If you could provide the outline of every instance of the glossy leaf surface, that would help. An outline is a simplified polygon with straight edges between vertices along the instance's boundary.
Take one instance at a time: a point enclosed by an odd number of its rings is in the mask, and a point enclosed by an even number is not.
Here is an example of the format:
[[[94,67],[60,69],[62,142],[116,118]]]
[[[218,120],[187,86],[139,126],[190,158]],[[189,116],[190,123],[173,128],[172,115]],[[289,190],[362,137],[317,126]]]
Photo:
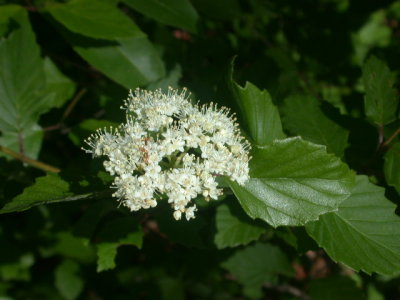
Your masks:
[[[248,81],[243,88],[231,79],[231,86],[235,100],[239,109],[239,114],[243,121],[242,126],[246,129],[256,145],[257,146],[262,147],[275,140],[284,138],[286,136],[283,132],[279,113],[277,108],[272,102],[270,94],[265,90],[261,91],[256,86],[249,82]]]
[[[251,178],[243,187],[231,181],[230,185],[243,208],[250,217],[262,219],[275,227],[285,225],[303,225],[310,221],[315,220],[322,214],[337,210],[339,204],[349,196],[354,180],[354,176],[348,166],[332,155],[327,153],[325,147],[313,144],[297,138],[292,138],[283,140],[277,140],[265,148],[256,150],[251,161]]]

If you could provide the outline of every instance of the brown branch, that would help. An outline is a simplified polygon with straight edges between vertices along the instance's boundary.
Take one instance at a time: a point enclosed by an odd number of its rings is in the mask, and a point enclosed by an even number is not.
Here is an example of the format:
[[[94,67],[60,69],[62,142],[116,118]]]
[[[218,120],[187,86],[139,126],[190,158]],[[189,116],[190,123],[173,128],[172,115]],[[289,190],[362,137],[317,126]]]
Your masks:
[[[62,121],[66,119],[72,111],[78,102],[87,91],[87,90],[85,87],[78,92],[69,104],[64,112],[61,121],[62,119]]]
[[[384,139],[384,127],[383,125],[379,125],[378,130],[378,135],[379,133],[378,140],[378,149],[383,145]]]
[[[0,152],[2,152],[13,157],[14,158],[30,165],[33,167],[40,169],[46,172],[50,172],[57,173],[61,170],[55,167],[36,160],[30,158],[24,155],[25,154],[18,153],[6,147],[0,145]]]
[[[53,125],[42,128],[42,130],[46,132],[49,131],[58,130],[62,128],[62,124],[60,123]]]
[[[305,293],[301,290],[293,286],[286,284],[278,285],[274,285],[270,283],[265,283],[262,285],[266,288],[270,289],[275,290],[281,293],[286,293],[291,295],[300,299],[306,300],[310,300],[310,297]]]
[[[46,132],[56,130],[65,129],[64,121],[70,114],[78,102],[87,91],[87,90],[85,87],[78,92],[69,104],[65,110],[61,118],[60,122],[54,125],[48,126],[42,129]]]
[[[387,147],[397,136],[398,135],[400,134],[400,128],[399,128],[383,143],[382,147]]]
[[[31,0],[25,0],[26,4],[25,8],[29,11],[37,11],[37,8],[33,5]]]
[[[19,150],[20,154],[24,155],[25,153],[24,144],[23,135],[22,137],[22,132],[20,132],[22,131],[18,132],[18,142]]]

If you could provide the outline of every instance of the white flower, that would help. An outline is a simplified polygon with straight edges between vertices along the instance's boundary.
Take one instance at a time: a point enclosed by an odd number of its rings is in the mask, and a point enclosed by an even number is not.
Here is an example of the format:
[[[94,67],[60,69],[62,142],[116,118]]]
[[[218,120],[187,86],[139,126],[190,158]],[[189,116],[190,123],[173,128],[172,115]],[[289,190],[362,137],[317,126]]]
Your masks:
[[[180,221],[183,213],[187,220],[194,218],[197,210],[193,200],[200,196],[208,200],[218,198],[222,193],[215,179],[219,176],[226,176],[242,185],[248,180],[249,143],[241,136],[235,119],[230,116],[228,108],[219,108],[213,103],[201,106],[192,104],[188,99],[185,89],[179,92],[170,88],[166,95],[159,90],[152,92],[139,89],[129,95],[122,108],[126,110],[126,122],[120,125],[117,129],[99,130],[86,140],[90,149],[83,149],[94,156],[107,156],[103,166],[115,178],[113,184],[117,191],[112,195],[117,198],[132,211],[154,207],[165,195],[174,210],[173,217]]]
[[[185,216],[187,220],[189,220],[193,218],[195,218],[194,212],[198,210],[197,209],[195,205],[191,207],[190,207],[185,210]]]

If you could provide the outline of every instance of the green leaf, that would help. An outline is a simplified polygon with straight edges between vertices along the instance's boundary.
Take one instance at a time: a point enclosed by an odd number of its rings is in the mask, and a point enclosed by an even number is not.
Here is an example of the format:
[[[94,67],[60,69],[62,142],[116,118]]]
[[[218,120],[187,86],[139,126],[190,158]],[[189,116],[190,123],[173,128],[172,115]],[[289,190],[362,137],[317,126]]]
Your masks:
[[[96,238],[100,241],[97,245],[97,253],[98,257],[97,266],[97,271],[100,272],[106,270],[113,269],[115,266],[115,259],[117,252],[117,248],[122,245],[132,245],[140,248],[142,247],[143,233],[136,220],[130,216],[114,219],[105,224]]]
[[[75,89],[75,84],[68,78],[61,73],[53,62],[49,58],[45,58],[43,68],[44,66],[45,78],[45,87],[40,92],[40,96],[43,102],[47,106],[42,109],[42,114],[51,108],[60,107],[69,99],[73,96]]]
[[[76,299],[83,290],[84,282],[82,278],[77,274],[80,268],[79,264],[71,260],[65,260],[55,269],[55,285],[62,296],[67,300],[72,300]]]
[[[31,107],[25,102],[27,106],[19,107],[16,102],[17,109],[28,119],[32,118],[36,123],[40,114],[44,114],[52,108],[61,107],[65,102],[67,100],[71,98],[75,89],[75,84],[61,73],[50,59],[46,58],[43,60],[44,76],[45,83],[44,87],[37,91],[33,98],[36,99],[36,103],[33,102]],[[43,137],[43,132],[41,127],[36,124],[30,125],[25,123],[21,132],[21,136],[23,139],[23,146],[25,153],[28,157],[36,158],[40,150]],[[0,139],[1,144],[16,151],[20,151],[20,138],[18,133],[15,129],[10,131],[5,131]],[[35,107],[32,106],[36,106],[39,111],[35,112]]]
[[[7,258],[8,254],[2,257],[2,261],[0,264],[0,278],[2,278],[2,281],[10,281],[12,280],[27,281],[31,280],[31,274],[30,269],[33,265],[35,261],[35,256],[31,253],[20,253],[16,254],[17,249],[12,249],[14,248],[7,247],[7,251],[14,250],[11,255],[16,256],[11,262]],[[5,247],[7,244],[2,243]]]
[[[259,296],[261,287],[263,283],[274,281],[277,275],[293,276],[294,272],[286,256],[278,247],[268,244],[258,243],[237,251],[226,261],[221,265],[225,268],[243,285],[244,285],[245,291],[250,292],[250,296]]]
[[[364,61],[370,50],[376,47],[385,47],[389,46],[392,40],[392,31],[390,27],[385,24],[385,20],[389,17],[387,9],[380,9],[370,14],[365,23],[360,27],[358,31],[352,34],[352,39],[354,51],[354,55],[353,59],[358,65],[362,65]]]
[[[119,38],[112,41],[100,41],[76,35],[69,32],[63,31],[64,35],[75,51],[84,59],[111,79],[125,87],[130,89],[153,82],[165,76],[165,67],[158,53],[143,33],[127,38]]]
[[[52,236],[56,239],[56,243],[45,250],[48,255],[58,254],[65,257],[77,260],[81,262],[87,263],[93,261],[95,257],[94,249],[89,244],[89,240],[85,238],[78,237],[66,231],[67,232],[58,232]]]
[[[321,87],[321,98],[325,101],[329,103],[333,106],[339,110],[341,115],[347,115],[348,113],[347,109],[344,102],[344,96],[349,95],[351,91],[352,90],[348,87],[339,85],[330,85],[332,84],[326,85],[328,84],[322,83],[320,89]]]
[[[56,3],[49,3],[46,7],[46,11],[59,22],[71,31],[77,33],[93,38],[104,39],[111,39],[135,36],[140,33],[140,29],[135,25],[131,19],[110,2],[93,0],[72,0],[64,4]]]
[[[0,138],[0,144],[17,152],[22,152],[19,150],[23,150],[26,156],[33,158],[37,157],[41,148],[41,145],[43,137],[43,133],[42,129],[39,125],[35,124],[30,127],[26,126],[19,132],[15,130],[4,131],[2,136]],[[21,149],[20,145],[22,145],[22,149]],[[22,142],[20,142],[20,137],[21,139]]]
[[[180,78],[181,80],[182,74],[182,68],[181,66],[177,64],[172,70],[168,72],[168,73],[165,77],[161,79],[156,82],[152,83],[147,86],[147,89],[152,90],[160,89],[164,92],[167,92],[169,87],[175,88],[176,89],[180,88],[179,83]]]
[[[184,287],[181,279],[178,279],[170,277],[165,277],[158,280],[157,283],[161,292],[162,297],[160,298],[163,300],[168,300],[172,299],[177,300],[183,300],[187,298],[185,298]]]
[[[362,270],[369,274],[373,272],[389,275],[398,273],[400,269],[400,218],[394,214],[395,205],[385,198],[383,188],[376,186],[369,182],[367,176],[357,176],[356,184],[352,191],[352,195],[341,204],[338,211],[322,215],[318,221],[306,225],[307,232],[315,239],[320,246],[324,248],[329,255],[333,260],[341,262],[356,270]]]
[[[8,5],[1,5],[0,8],[0,37],[7,33],[7,32],[9,28],[10,22],[15,16],[19,14],[24,13],[24,9],[22,6],[10,4]]]
[[[256,86],[247,81],[245,87],[242,87],[235,82],[231,77],[230,79],[231,88],[236,103],[239,109],[239,115],[242,120],[242,124],[250,136],[257,146],[263,146],[277,139],[281,139],[285,137],[283,131],[279,113],[277,108],[273,103],[270,95],[267,90],[260,91]]]
[[[26,14],[17,15],[19,28],[10,34],[9,38],[0,40],[0,131],[4,134],[0,138],[0,143],[5,146],[17,151],[23,150],[28,157],[36,158],[40,149],[42,134],[40,127],[36,124],[41,114],[46,112],[53,107],[60,106],[72,94],[74,87],[73,83],[59,72],[50,60],[43,60],[40,56],[40,50],[35,41],[35,37]]]
[[[365,113],[369,120],[378,125],[385,125],[395,120],[396,118],[396,111],[398,104],[398,99],[396,90],[393,88],[394,80],[394,76],[385,63],[373,56],[368,59],[363,68],[363,80],[365,91],[364,103],[365,107]]]
[[[339,204],[349,196],[354,180],[354,175],[347,166],[331,154],[327,154],[324,146],[316,145],[298,138],[291,138],[283,140],[277,140],[265,148],[256,150],[250,163],[250,179],[243,187],[234,182],[230,182],[230,186],[247,214],[253,218],[260,218],[275,227],[285,225],[298,226],[317,219],[322,214],[337,210]]]
[[[309,291],[310,298],[314,300],[335,300],[339,299],[344,300],[360,300],[365,299],[361,289],[357,287],[355,281],[347,277],[334,276],[326,278],[314,280],[311,281]]]
[[[292,95],[285,99],[285,100],[282,110],[284,126],[291,134],[301,136],[305,139],[318,144],[327,145],[327,151],[335,154],[340,157],[343,156],[347,143],[349,132],[325,116],[319,107],[318,101],[314,97],[303,95]]]
[[[191,0],[195,8],[204,15],[211,19],[215,19],[225,21],[231,21],[236,18],[242,16],[242,9],[240,4],[238,0],[220,0],[216,1],[210,0]]]
[[[398,143],[393,144],[384,157],[385,162],[384,163],[384,172],[386,181],[388,185],[395,187],[395,188],[400,195],[400,142],[396,142]]]
[[[198,16],[196,11],[188,0],[123,0],[124,3],[141,13],[161,23],[184,29],[190,32],[194,33],[197,31],[196,26]]]
[[[369,300],[385,300],[385,299],[381,292],[377,290],[375,286],[371,284],[368,285],[367,294],[368,295],[367,298]]]
[[[97,264],[97,272],[114,269],[116,265],[115,263],[115,259],[117,254],[117,250],[118,246],[112,243],[102,243],[97,246],[97,257],[98,255]]]
[[[42,177],[38,177],[33,185],[24,189],[23,193],[19,195],[9,202],[0,210],[0,214],[6,213],[23,211],[35,206],[45,204],[69,201],[73,201],[91,197],[94,194],[73,195],[69,190],[69,184],[63,180],[56,174],[49,174]]]
[[[25,136],[32,134],[32,129],[42,108],[42,103],[35,93],[44,86],[44,74],[38,46],[26,15],[25,13],[20,19],[20,28],[16,30],[6,39],[0,40],[0,129],[5,137],[0,137],[0,143],[5,146],[9,146],[14,141],[17,145],[20,138],[21,142]],[[26,152],[32,156],[36,156],[37,154],[27,147]],[[14,151],[19,151],[18,147],[11,147]]]
[[[217,232],[215,236],[214,241],[218,249],[222,249],[228,247],[235,247],[241,245],[245,245],[254,240],[257,240],[266,230],[266,226],[262,226],[252,220],[245,214],[240,206],[235,203],[230,202],[229,205],[225,204],[218,206],[216,214],[216,226]]]

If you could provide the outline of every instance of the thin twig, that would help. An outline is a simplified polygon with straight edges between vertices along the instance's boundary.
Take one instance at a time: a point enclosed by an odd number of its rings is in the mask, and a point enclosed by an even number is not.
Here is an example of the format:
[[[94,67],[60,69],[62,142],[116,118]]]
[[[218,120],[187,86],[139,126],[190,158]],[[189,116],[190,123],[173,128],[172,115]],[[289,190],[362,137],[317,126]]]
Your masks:
[[[62,124],[60,123],[53,125],[42,128],[42,130],[46,132],[56,130],[58,130],[62,128]]]
[[[65,130],[64,120],[68,117],[78,102],[87,91],[87,90],[88,89],[84,88],[80,90],[71,101],[65,110],[61,118],[60,122],[54,125],[48,126],[42,129],[45,132],[56,130],[61,130],[59,129]]]
[[[300,299],[306,300],[310,300],[310,297],[305,293],[301,290],[296,287],[286,284],[278,285],[274,285],[270,283],[264,283],[263,286],[267,288],[275,290],[282,293],[287,293]]]
[[[61,122],[67,118],[74,108],[78,102],[87,91],[87,90],[85,87],[78,92],[69,104],[64,112],[61,120],[62,120]]]
[[[24,155],[25,153],[24,144],[23,135],[22,137],[22,132],[20,132],[22,131],[18,132],[18,142],[19,150],[20,154]]]
[[[25,1],[27,5],[26,6],[25,8],[30,11],[37,11],[37,8],[32,4],[31,0],[27,0]]]
[[[398,135],[400,134],[400,128],[399,128],[383,143],[382,147],[387,147],[397,136]]]
[[[43,171],[57,173],[61,170],[55,167],[36,160],[30,158],[24,155],[25,154],[18,153],[6,147],[0,145],[0,152],[2,152],[13,157],[14,158],[30,165],[33,167],[43,170]]]
[[[384,140],[384,127],[383,125],[379,125],[378,130],[379,137],[378,138],[378,147],[377,147],[378,149],[382,147]]]

